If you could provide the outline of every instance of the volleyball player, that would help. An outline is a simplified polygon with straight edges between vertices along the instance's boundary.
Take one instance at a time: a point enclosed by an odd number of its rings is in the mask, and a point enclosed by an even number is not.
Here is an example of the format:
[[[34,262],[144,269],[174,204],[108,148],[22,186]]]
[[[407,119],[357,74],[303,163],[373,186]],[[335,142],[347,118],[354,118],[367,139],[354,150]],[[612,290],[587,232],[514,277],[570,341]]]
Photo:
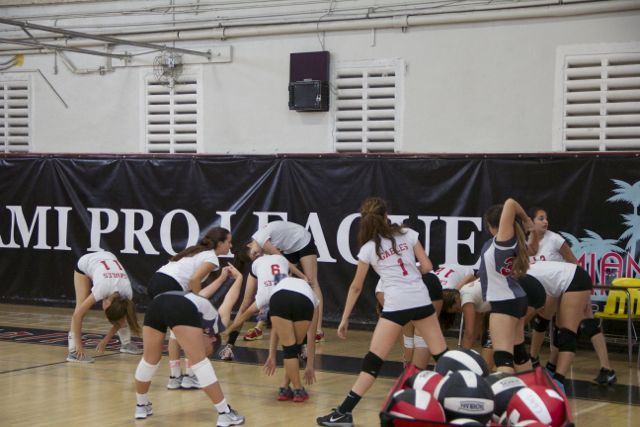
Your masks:
[[[533,221],[534,227],[529,237],[529,253],[533,261],[562,261],[574,264],[578,262],[569,245],[562,236],[548,229],[549,225],[547,210],[540,207],[533,207],[528,212]],[[601,385],[607,385],[615,383],[617,379],[615,372],[611,367],[605,338],[599,321],[594,318],[591,302],[589,300],[584,308],[583,319],[578,330],[580,335],[585,335],[590,339],[600,363],[600,369],[598,375],[593,381]],[[546,367],[551,372],[555,371],[558,352],[558,348],[552,344],[550,357]],[[533,364],[538,364],[539,360],[533,359]],[[544,324],[537,324],[540,329]]]
[[[324,333],[322,329],[323,298],[317,274],[318,270],[317,262],[318,252],[312,235],[302,225],[286,221],[273,221],[254,233],[250,245],[250,249],[254,258],[262,253],[283,255],[290,263],[289,271],[296,276],[308,281],[311,285],[319,301],[319,314],[315,342],[324,341]],[[302,268],[302,273],[295,267],[299,262]]]
[[[371,266],[381,278],[384,295],[384,306],[372,337],[369,351],[363,360],[361,372],[344,401],[328,414],[317,418],[317,424],[323,426],[353,426],[352,412],[362,397],[372,386],[386,358],[401,332],[404,325],[412,322],[429,347],[436,360],[447,350],[446,343],[439,325],[437,317],[426,287],[422,280],[422,274],[432,270],[432,264],[418,239],[418,233],[410,229],[388,222],[386,202],[379,198],[375,197],[366,199],[361,208],[361,219],[359,235],[360,248],[356,273],[350,287],[338,331],[338,336],[344,340],[347,336],[349,317],[362,290],[365,277]],[[416,265],[416,259],[420,264],[420,270]]]
[[[233,323],[224,331],[226,335],[240,328],[244,322],[261,309],[268,307],[271,318],[272,328],[269,357],[265,364],[265,370],[269,376],[275,372],[275,351],[277,340],[282,344],[285,370],[284,381],[278,392],[278,400],[292,400],[296,402],[304,402],[309,396],[302,384],[299,372],[299,358],[303,341],[307,337],[308,344],[307,353],[307,363],[304,376],[306,384],[311,385],[315,380],[314,362],[315,354],[314,333],[318,315],[318,301],[311,287],[306,281],[296,278],[288,278],[289,261],[281,255],[261,255],[252,251],[250,257],[255,258],[251,267],[251,274],[257,286],[255,301],[248,309],[234,319]]]
[[[231,233],[227,229],[220,227],[214,227],[195,245],[188,247],[171,258],[169,262],[156,271],[151,278],[148,288],[148,293],[151,298],[168,291],[180,291],[198,293],[202,288],[202,282],[206,280],[210,273],[219,269],[220,263],[217,255],[227,255],[231,247]],[[172,334],[169,340],[169,357],[170,377],[166,388],[173,390],[181,388],[190,389],[199,387],[197,378],[192,369],[190,360],[185,358],[186,375],[182,375],[180,364],[180,346]]]
[[[140,335],[140,329],[132,300],[133,294],[131,284],[127,274],[122,265],[111,252],[102,251],[84,255],[79,259],[74,272],[74,286],[76,301],[68,336],[68,352],[67,361],[79,363],[93,363],[94,359],[86,354],[81,337],[82,323],[85,316],[96,302],[102,301],[102,308],[108,320],[113,325],[97,347],[97,354],[102,353],[116,332],[120,334],[121,346],[120,351],[135,354],[140,354],[139,348],[131,341],[130,331]]]
[[[210,285],[201,290],[198,294],[181,291],[167,291],[156,296],[151,302],[146,312],[143,331],[144,352],[135,373],[136,402],[135,419],[144,419],[153,414],[152,406],[148,396],[152,378],[160,363],[166,328],[171,328],[177,341],[184,350],[188,359],[194,361],[192,369],[200,386],[213,403],[218,413],[216,426],[223,427],[244,424],[245,418],[229,406],[225,398],[214,369],[208,357],[213,351],[214,343],[219,342],[219,334],[230,320],[231,310],[238,298],[242,284],[242,274],[232,266],[223,267],[221,275],[224,281],[230,275],[234,278],[234,282],[219,309],[215,309],[209,300],[217,288]]]
[[[484,221],[488,230],[493,237],[485,243],[482,249],[479,273],[484,300],[491,304],[491,311],[489,317],[489,327],[494,353],[494,363],[498,372],[515,373],[514,365],[526,365],[530,358],[524,342],[524,324],[528,305],[527,296],[517,280],[525,275],[529,266],[525,235],[525,230],[532,228],[532,222],[519,203],[510,198],[502,205],[494,205],[485,212]]]

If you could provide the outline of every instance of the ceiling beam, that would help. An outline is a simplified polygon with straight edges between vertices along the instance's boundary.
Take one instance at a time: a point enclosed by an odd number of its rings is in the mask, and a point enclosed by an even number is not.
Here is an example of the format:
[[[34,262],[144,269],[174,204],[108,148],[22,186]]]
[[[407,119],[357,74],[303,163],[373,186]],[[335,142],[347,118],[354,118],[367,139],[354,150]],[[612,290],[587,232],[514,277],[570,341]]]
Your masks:
[[[23,29],[35,29],[60,34],[67,36],[97,40],[116,45],[125,45],[142,47],[162,51],[169,51],[179,53],[206,57],[207,59],[211,59],[211,51],[204,52],[187,49],[166,46],[158,44],[134,41],[103,35],[98,35],[59,28],[46,26],[5,18],[0,18],[0,23],[13,26],[17,26]],[[20,44],[13,40],[9,40],[14,43]]]

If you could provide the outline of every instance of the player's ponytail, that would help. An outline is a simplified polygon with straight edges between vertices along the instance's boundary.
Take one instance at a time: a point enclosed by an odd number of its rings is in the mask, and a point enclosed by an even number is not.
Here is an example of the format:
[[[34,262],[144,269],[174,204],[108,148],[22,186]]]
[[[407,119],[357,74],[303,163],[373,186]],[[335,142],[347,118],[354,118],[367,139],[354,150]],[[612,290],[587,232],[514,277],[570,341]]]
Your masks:
[[[517,239],[516,258],[513,263],[512,276],[517,279],[525,276],[529,268],[529,258],[527,250],[527,241],[523,226],[519,218],[516,218],[514,225],[514,231]]]
[[[222,227],[214,227],[208,231],[198,244],[189,247],[178,253],[171,258],[170,261],[177,261],[185,257],[190,257],[206,250],[215,250],[219,244],[225,241],[230,233],[230,231]]]
[[[376,253],[379,257],[381,253],[381,238],[386,238],[391,240],[394,251],[397,251],[395,236],[403,233],[400,226],[396,224],[390,224],[387,219],[387,206],[383,199],[376,197],[366,198],[361,207],[361,220],[358,238],[361,246],[372,239],[375,243],[376,249]]]

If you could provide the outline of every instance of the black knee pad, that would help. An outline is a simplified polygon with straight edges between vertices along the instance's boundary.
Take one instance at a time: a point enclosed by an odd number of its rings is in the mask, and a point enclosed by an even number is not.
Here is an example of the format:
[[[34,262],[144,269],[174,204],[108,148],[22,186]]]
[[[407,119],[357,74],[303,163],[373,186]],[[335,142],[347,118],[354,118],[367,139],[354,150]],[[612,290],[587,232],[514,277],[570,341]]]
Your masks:
[[[560,352],[573,352],[575,353],[577,345],[577,334],[569,329],[564,328],[560,328],[558,332],[558,337],[557,346]]]
[[[521,343],[516,345],[515,344],[514,349],[513,360],[516,365],[522,365],[530,360],[530,355],[524,342]]]
[[[509,367],[514,368],[514,358],[513,354],[505,351],[495,351],[493,357],[496,368],[503,367]]]
[[[597,319],[592,319],[588,318],[583,320],[580,324],[578,332],[579,335],[588,337],[590,339],[597,334],[602,332],[600,321]]]
[[[551,321],[542,317],[538,314],[536,314],[534,318],[532,320],[532,325],[533,329],[537,332],[541,332],[542,333],[546,331],[550,322]]]
[[[557,348],[558,346],[558,336],[559,330],[558,326],[554,324],[553,326],[553,330],[552,337],[551,345]]]
[[[368,352],[363,360],[361,371],[365,372],[371,375],[376,379],[382,366],[384,362],[382,359],[372,352]]]
[[[297,358],[300,353],[301,349],[301,345],[299,344],[293,344],[295,345],[287,346],[282,345],[283,349],[283,358],[286,359],[292,359]]]

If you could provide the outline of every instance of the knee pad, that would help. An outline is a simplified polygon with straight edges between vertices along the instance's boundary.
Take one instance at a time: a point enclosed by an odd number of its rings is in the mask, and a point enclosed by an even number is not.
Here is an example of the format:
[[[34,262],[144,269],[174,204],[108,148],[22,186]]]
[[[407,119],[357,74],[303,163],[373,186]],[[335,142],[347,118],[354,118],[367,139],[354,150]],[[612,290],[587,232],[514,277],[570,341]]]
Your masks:
[[[553,330],[552,337],[551,345],[557,348],[558,346],[558,336],[559,330],[558,326],[554,324],[553,326]]]
[[[208,386],[217,382],[218,380],[213,367],[209,359],[205,357],[204,359],[197,363],[191,366],[191,368],[196,376],[201,387],[204,388]]]
[[[286,359],[292,359],[297,358],[301,351],[301,345],[299,344],[293,344],[295,345],[287,346],[282,345],[283,349],[283,358]]]
[[[530,355],[526,348],[526,344],[523,342],[514,346],[513,360],[516,365],[522,365],[530,360]]]
[[[514,368],[514,358],[513,354],[506,351],[495,351],[493,357],[496,368],[503,367],[507,367]]]
[[[152,378],[159,366],[159,362],[154,365],[150,364],[143,359],[145,358],[141,358],[137,368],[134,376],[137,381],[144,382],[150,382]]]
[[[587,318],[583,320],[580,324],[578,334],[584,336],[588,337],[589,339],[598,334],[602,332],[600,321],[596,319]]]
[[[573,352],[575,353],[577,345],[577,334],[570,330],[565,328],[560,328],[558,332],[558,337],[557,346],[560,352]]]
[[[403,334],[403,344],[405,348],[413,349],[414,347],[414,338],[412,337],[404,336]]]
[[[413,339],[413,343],[415,348],[428,348],[427,344],[421,336],[418,336],[414,335]]]
[[[363,360],[361,371],[362,371],[371,375],[376,379],[382,366],[384,362],[382,359],[372,352],[368,352]]]
[[[550,322],[551,321],[542,317],[538,314],[536,314],[534,318],[532,320],[532,326],[535,331],[541,333],[546,332],[547,329]]]

